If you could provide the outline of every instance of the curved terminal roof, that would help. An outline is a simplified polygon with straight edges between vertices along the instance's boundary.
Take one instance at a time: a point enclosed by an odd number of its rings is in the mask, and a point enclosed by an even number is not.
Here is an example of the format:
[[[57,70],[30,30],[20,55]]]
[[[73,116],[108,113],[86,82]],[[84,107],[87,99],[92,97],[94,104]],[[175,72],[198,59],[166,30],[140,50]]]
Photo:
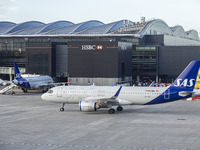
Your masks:
[[[194,40],[199,40],[198,32],[195,30],[191,30],[186,32],[183,28],[183,27],[179,25],[170,28],[167,24],[167,23],[160,19],[156,19],[149,21],[144,24],[140,29],[140,31],[136,34],[141,37],[145,35],[161,35],[161,34],[173,36],[182,38],[186,38]]]
[[[8,36],[17,35],[69,35],[73,34],[82,35],[109,34],[131,34],[137,36],[142,37],[145,35],[163,35],[161,34],[172,36],[183,38],[186,38],[194,40],[199,40],[198,32],[195,30],[185,31],[182,26],[178,25],[173,27],[169,27],[166,22],[160,19],[154,19],[154,20],[138,22],[132,22],[129,20],[122,20],[106,24],[96,20],[93,20],[75,24],[69,21],[59,21],[47,24],[41,22],[35,21],[31,21],[23,23],[17,24],[16,24],[12,22],[0,22],[0,35],[10,35]]]
[[[68,34],[74,34],[85,30],[86,29],[98,26],[103,25],[103,23],[99,21],[93,20],[91,21],[84,22],[82,23],[76,24],[69,26],[54,30],[54,31],[47,33],[48,34],[52,34],[50,35],[54,34],[57,35],[61,34],[59,35]]]
[[[74,23],[67,21],[56,21],[58,22],[48,23],[50,24],[45,24],[38,26],[30,28],[28,28],[24,30],[20,31],[16,33],[13,34],[17,35],[30,35],[43,34],[49,32],[53,30],[55,30],[59,28],[68,26],[73,25],[74,25]]]
[[[8,27],[16,25],[15,23],[11,22],[0,22],[0,27]]]
[[[183,37],[183,38],[187,36],[186,35],[185,31],[182,26],[178,25],[177,26],[171,27],[171,29],[173,33],[174,36]]]
[[[13,26],[5,33],[10,34],[17,32],[18,32],[27,28],[36,27],[43,25],[44,25],[44,23],[36,21],[30,21],[28,22],[17,24]]]
[[[124,22],[127,20],[123,20],[115,22],[107,24],[106,24],[92,28],[86,30],[80,33],[83,34],[106,34],[114,31],[124,26]],[[131,23],[132,25],[132,22]]]
[[[160,19],[156,19],[151,21],[150,21],[146,23],[142,29],[143,30],[141,30],[138,32],[142,35],[160,35],[158,34],[172,35],[172,31],[167,24],[167,23]]]
[[[191,39],[195,39],[194,40],[198,38],[199,38],[198,33],[196,30],[190,30],[186,32],[187,37]]]

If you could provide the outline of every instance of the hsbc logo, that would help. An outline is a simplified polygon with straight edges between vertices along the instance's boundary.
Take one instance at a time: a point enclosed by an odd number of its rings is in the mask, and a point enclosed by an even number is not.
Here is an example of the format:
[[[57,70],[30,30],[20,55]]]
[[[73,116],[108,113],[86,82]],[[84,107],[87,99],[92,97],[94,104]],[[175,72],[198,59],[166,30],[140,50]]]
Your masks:
[[[101,45],[82,45],[82,50],[97,50],[95,49],[99,50],[102,50],[103,48],[103,46]]]
[[[103,49],[103,46],[101,45],[97,45],[96,49],[101,50]]]
[[[194,84],[195,79],[190,79],[188,82],[188,79],[185,79],[183,82],[182,79],[178,79],[176,84],[173,86],[178,87],[183,87],[181,86],[186,87],[187,86],[188,87],[192,87]],[[181,81],[182,81],[182,82],[181,83]]]

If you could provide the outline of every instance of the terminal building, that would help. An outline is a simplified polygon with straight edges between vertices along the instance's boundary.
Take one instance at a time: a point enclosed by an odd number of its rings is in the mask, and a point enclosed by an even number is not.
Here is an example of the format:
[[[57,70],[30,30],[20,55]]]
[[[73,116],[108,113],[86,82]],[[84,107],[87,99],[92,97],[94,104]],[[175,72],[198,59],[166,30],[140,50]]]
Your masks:
[[[200,60],[200,42],[198,32],[194,30],[185,31],[181,25],[169,27],[166,22],[160,19],[155,19],[147,21],[142,16],[140,22],[133,22],[129,20],[122,20],[106,24],[102,22],[94,20],[76,24],[68,21],[59,21],[47,24],[37,21],[33,21],[17,24],[10,22],[0,22],[0,78],[8,78],[8,75],[2,71],[5,67],[13,67],[13,61],[17,62],[19,67],[25,70],[26,73],[35,74],[48,74],[58,80],[69,80],[75,84],[83,85],[95,83],[97,85],[114,85],[118,83],[124,83],[128,82],[134,84],[137,82],[149,82],[153,81],[162,82],[172,82],[192,60]]]

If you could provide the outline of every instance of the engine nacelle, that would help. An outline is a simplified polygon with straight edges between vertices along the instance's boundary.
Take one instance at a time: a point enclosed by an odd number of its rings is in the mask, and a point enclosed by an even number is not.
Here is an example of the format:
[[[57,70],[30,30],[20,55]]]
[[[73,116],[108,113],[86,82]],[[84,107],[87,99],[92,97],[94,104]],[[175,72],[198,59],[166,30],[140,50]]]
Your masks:
[[[97,109],[97,105],[96,107],[97,103],[93,101],[85,101],[83,100],[79,102],[80,111],[89,112],[96,111]]]

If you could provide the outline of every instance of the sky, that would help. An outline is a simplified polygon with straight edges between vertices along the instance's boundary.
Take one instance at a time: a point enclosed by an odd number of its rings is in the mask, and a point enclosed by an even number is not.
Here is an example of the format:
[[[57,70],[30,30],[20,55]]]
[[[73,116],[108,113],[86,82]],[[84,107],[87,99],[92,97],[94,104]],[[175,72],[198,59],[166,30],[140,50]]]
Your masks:
[[[200,30],[200,13],[198,13],[200,8],[200,0],[136,0],[0,0],[0,21],[7,21],[17,23],[21,23],[29,21],[39,21],[45,23],[49,23],[58,21],[63,20],[70,21],[74,23],[79,23],[91,20],[98,20],[104,23],[109,23],[117,21],[124,19],[130,20],[134,22],[138,22],[142,16],[146,18],[146,20],[157,19],[161,19],[165,21],[170,27],[180,25],[187,31],[191,29],[195,29],[199,34]]]

